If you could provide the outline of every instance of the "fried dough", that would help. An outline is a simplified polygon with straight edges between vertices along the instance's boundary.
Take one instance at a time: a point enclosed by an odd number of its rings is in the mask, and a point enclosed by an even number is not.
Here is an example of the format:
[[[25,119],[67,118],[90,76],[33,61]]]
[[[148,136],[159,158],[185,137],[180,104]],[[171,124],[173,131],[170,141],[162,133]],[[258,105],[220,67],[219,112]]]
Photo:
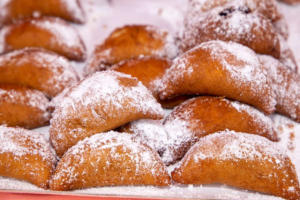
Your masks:
[[[49,101],[42,92],[24,87],[23,86],[13,85],[0,84],[0,125],[5,124],[9,126],[17,126],[24,127],[29,129],[39,127],[48,124],[50,117],[50,115],[47,110],[48,105]]]
[[[278,196],[291,200],[295,200],[300,198],[299,182],[296,173],[295,168],[290,159],[282,150],[280,146],[260,136],[250,134],[225,131],[202,137],[188,152],[183,159],[178,167],[172,173],[173,180],[179,183],[186,184],[209,184],[220,183],[248,190],[251,190]]]
[[[56,161],[55,153],[51,147],[49,142],[47,142],[42,134],[20,128],[9,128],[5,126],[0,126],[0,175],[2,176],[14,178],[21,180],[27,181],[40,187],[47,189],[49,184],[50,179],[55,167]]]
[[[54,53],[42,49],[34,48],[28,48],[26,49],[19,50],[0,56],[0,84],[4,83],[7,84],[16,84],[21,85],[42,91],[44,93],[49,97],[53,97],[60,93],[64,88],[69,87],[75,84],[80,80],[75,70],[73,69],[68,60],[63,57],[59,56]]]
[[[59,106],[57,106],[53,114],[50,127],[50,135],[51,141],[58,155],[62,156],[67,149],[74,145],[80,140],[97,133],[111,130],[132,121],[144,118],[155,119],[161,119],[163,116],[163,111],[160,105],[146,88],[137,79],[125,74],[113,71],[98,72],[85,79],[79,84],[71,89],[62,100]]]
[[[6,53],[13,50],[21,49],[27,47],[39,47],[53,51],[68,58],[72,60],[82,61],[85,60],[86,55],[86,51],[85,46],[81,38],[76,29],[75,29],[69,24],[62,20],[58,18],[44,17],[46,18],[32,19],[18,22],[14,24],[5,26],[1,29],[0,34],[0,41],[3,41],[3,44],[0,44],[0,53]]]
[[[239,132],[244,132],[263,136],[273,141],[278,141],[277,132],[273,129],[274,125],[271,119],[252,107],[238,102],[233,102],[221,97],[212,97],[205,96],[191,99],[183,103],[174,109],[166,118],[164,122],[164,125],[170,136],[170,148],[167,150],[172,153],[165,154],[170,157],[162,159],[168,164],[173,163],[183,157],[190,147],[202,137],[217,132],[217,131],[232,130]]]
[[[300,122],[300,75],[296,73],[292,70],[284,66],[277,60],[270,56],[262,55],[258,57],[260,61],[265,70],[265,72],[269,80],[269,85],[272,85],[273,90],[276,95],[277,104],[276,105],[276,112],[285,115],[298,122]]]
[[[132,77],[136,77],[140,81],[151,91],[153,95],[164,108],[172,108],[178,105],[189,98],[189,96],[184,96],[176,97],[173,99],[163,101],[159,99],[158,88],[161,83],[162,78],[166,71],[171,65],[170,61],[162,58],[147,57],[140,58],[121,61],[119,64],[114,65],[111,69],[120,72],[131,75]]]
[[[233,41],[244,45],[252,49],[258,53],[271,55],[277,58],[280,58],[280,42],[279,35],[270,20],[259,14],[252,12],[250,8],[246,6],[239,6],[231,5],[233,6],[218,7],[191,20],[188,20],[182,32],[180,49],[184,52],[204,42],[212,40]]]
[[[143,185],[168,186],[171,182],[166,168],[159,157],[159,155],[148,147],[138,142],[134,142],[129,134],[120,134],[119,132],[110,132],[97,134],[78,142],[78,144],[69,149],[59,162],[50,184],[50,188],[53,190],[71,190],[78,189],[101,186]]]
[[[51,16],[55,16],[72,22],[79,23],[84,23],[85,17],[84,13],[78,0],[20,0],[7,0],[4,4],[0,4],[0,8],[1,12],[0,17],[0,24],[6,24],[11,23],[17,20],[21,20],[33,17]]]
[[[134,58],[138,58],[142,56],[152,56],[166,58],[174,58],[177,54],[177,48],[175,44],[174,38],[167,31],[161,30],[156,27],[148,25],[129,25],[115,29],[102,44],[96,46],[96,47],[84,70],[86,75],[91,74],[97,71],[101,71],[109,68],[111,65],[116,64],[121,61]]]
[[[268,83],[262,67],[255,53],[250,49],[237,43],[218,41],[209,41],[211,42],[206,42],[194,48],[175,59],[172,66],[166,72],[163,78],[162,85],[160,89],[160,98],[163,100],[177,96],[186,95],[193,95],[197,94],[208,95],[222,96],[249,104],[269,114],[275,111],[276,100],[275,95]]]

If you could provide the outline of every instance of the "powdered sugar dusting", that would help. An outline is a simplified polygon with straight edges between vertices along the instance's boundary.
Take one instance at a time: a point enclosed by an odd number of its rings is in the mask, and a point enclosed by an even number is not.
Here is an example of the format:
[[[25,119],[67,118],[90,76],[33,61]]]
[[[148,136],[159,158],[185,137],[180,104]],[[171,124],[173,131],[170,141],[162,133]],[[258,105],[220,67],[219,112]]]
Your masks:
[[[76,145],[69,149],[62,159],[58,166],[60,170],[55,173],[53,180],[63,179],[62,183],[71,183],[78,180],[85,173],[84,165],[81,163],[88,163],[92,166],[96,167],[96,172],[99,165],[98,162],[104,162],[103,160],[91,161],[89,156],[93,156],[93,154],[97,154],[100,158],[104,156],[107,152],[110,152],[110,157],[105,161],[106,166],[103,166],[103,169],[110,170],[111,162],[116,162],[125,158],[131,162],[135,164],[135,169],[127,168],[128,172],[133,171],[135,172],[135,176],[129,178],[134,180],[136,177],[141,176],[146,172],[151,171],[153,176],[166,173],[166,168],[156,166],[163,166],[159,162],[159,156],[152,151],[146,146],[142,145],[138,142],[134,142],[131,135],[125,133],[123,134],[116,132],[110,131],[110,132],[98,134],[92,136],[81,141]],[[122,168],[127,166],[118,166]],[[121,147],[121,151],[117,150]],[[85,182],[84,178],[83,180],[79,180]],[[82,169],[79,171],[78,169]]]
[[[54,167],[56,161],[56,157],[54,152],[52,148],[50,147],[50,143],[46,141],[42,134],[35,132],[29,131],[25,129],[17,128],[9,128],[5,126],[0,126],[0,154],[6,153],[10,153],[14,155],[15,159],[19,159],[23,156],[28,155],[39,155],[42,160],[48,162],[50,166]]]

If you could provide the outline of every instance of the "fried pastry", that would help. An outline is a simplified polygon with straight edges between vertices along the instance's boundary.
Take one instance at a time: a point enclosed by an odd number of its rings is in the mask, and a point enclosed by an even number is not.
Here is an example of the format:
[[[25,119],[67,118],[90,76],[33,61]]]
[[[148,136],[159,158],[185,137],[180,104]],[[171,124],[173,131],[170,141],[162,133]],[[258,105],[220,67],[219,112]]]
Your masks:
[[[176,97],[173,99],[163,101],[159,99],[158,92],[158,88],[161,83],[162,78],[166,71],[171,65],[170,61],[162,58],[148,57],[142,57],[144,58],[131,59],[122,61],[118,64],[115,65],[110,69],[120,72],[131,75],[131,76],[136,77],[140,81],[151,91],[153,95],[164,108],[172,108],[178,105],[190,97],[188,96],[184,96]]]
[[[48,188],[50,178],[54,170],[56,162],[56,157],[54,152],[50,145],[46,140],[42,134],[20,128],[11,128],[4,126],[0,126],[0,175],[17,179],[27,181],[40,187],[46,189]]]
[[[50,189],[55,190],[70,190],[102,186],[143,185],[166,186],[170,184],[170,178],[166,170],[166,168],[159,157],[159,155],[148,147],[138,142],[133,141],[130,135],[111,131],[111,132],[97,134],[78,142],[78,144],[69,149],[59,162],[50,183]]]
[[[160,90],[160,98],[163,100],[177,96],[201,94],[209,95],[222,96],[249,104],[269,114],[275,111],[276,100],[271,88],[268,84],[266,76],[263,72],[263,68],[260,63],[255,53],[250,49],[237,43],[218,41],[208,41],[194,48],[175,59],[171,68],[167,70],[163,78]]]
[[[70,59],[79,61],[83,61],[86,56],[86,51],[85,46],[76,29],[75,29],[69,24],[62,20],[58,18],[44,17],[46,18],[32,19],[18,22],[14,24],[3,27],[0,32],[0,41],[4,41],[0,46],[0,53],[6,53],[13,50],[21,49],[27,47],[39,47],[53,51]]]
[[[263,136],[273,141],[278,141],[278,137],[276,132],[273,127],[274,125],[271,119],[251,106],[231,101],[221,97],[211,97],[205,96],[191,99],[183,103],[174,109],[166,118],[164,122],[164,125],[170,136],[170,149],[167,150],[171,152],[165,155],[170,156],[162,159],[168,164],[174,163],[174,161],[181,159],[190,147],[202,137],[219,131],[228,130],[233,130],[239,132],[244,132]]]
[[[296,73],[292,70],[284,66],[277,60],[270,56],[262,55],[258,57],[264,68],[268,78],[273,90],[276,95],[277,104],[276,107],[276,111],[281,114],[285,115],[298,122],[300,122],[300,75]]]
[[[279,0],[281,1],[288,4],[292,4],[291,5],[300,3],[300,0]]]
[[[249,47],[258,53],[271,55],[277,58],[280,58],[280,44],[279,35],[269,19],[266,18],[258,13],[252,12],[250,8],[246,6],[239,6],[231,5],[233,6],[218,7],[191,20],[188,20],[184,28],[182,35],[180,48],[182,51],[186,51],[204,42],[212,40],[233,41]]]
[[[149,120],[141,119],[143,120],[139,120],[131,122],[120,128],[120,131],[126,133],[130,133],[136,142],[137,141],[138,141],[148,146],[157,152],[162,157],[165,152],[166,152],[167,144],[169,143],[170,139],[166,130],[161,120]]]
[[[85,19],[84,13],[78,0],[41,0],[43,1],[37,0],[8,0],[1,4],[0,3],[0,8],[1,12],[0,17],[0,24],[7,24],[13,22],[17,20],[31,18],[31,17],[54,16],[59,17],[66,20],[77,23],[84,23]]]
[[[67,149],[74,145],[80,140],[97,133],[111,130],[132,121],[144,118],[155,119],[159,119],[163,117],[163,111],[160,105],[146,88],[137,79],[125,74],[113,71],[98,72],[85,79],[79,84],[71,89],[62,100],[59,106],[57,106],[53,114],[50,127],[50,135],[51,141],[58,155],[62,156]]]
[[[128,25],[117,29],[112,32],[104,42],[96,47],[84,70],[86,75],[109,68],[111,65],[116,64],[121,61],[134,58],[138,58],[142,56],[153,56],[167,58],[174,58],[177,54],[177,48],[175,44],[174,39],[167,31],[161,30],[156,27],[148,25]]]
[[[49,122],[50,116],[47,110],[48,105],[49,101],[42,92],[24,87],[23,86],[13,85],[0,84],[0,125],[5,124],[9,126],[18,126],[28,128],[30,129],[45,125]]]
[[[239,133],[228,131],[224,131],[201,138],[187,153],[178,167],[172,173],[173,180],[179,183],[186,184],[209,184],[220,183],[244,189],[265,193],[282,197],[286,199],[295,200],[300,198],[299,182],[296,173],[295,168],[290,159],[278,144],[272,142],[262,137],[255,135],[243,133]]]
[[[64,88],[69,87],[75,84],[80,80],[75,70],[73,69],[68,60],[63,57],[59,56],[54,53],[42,49],[34,48],[26,48],[28,49],[17,50],[13,52],[0,56],[0,83],[9,84],[16,84],[25,86],[42,91],[44,93],[49,97],[53,97],[60,93]]]

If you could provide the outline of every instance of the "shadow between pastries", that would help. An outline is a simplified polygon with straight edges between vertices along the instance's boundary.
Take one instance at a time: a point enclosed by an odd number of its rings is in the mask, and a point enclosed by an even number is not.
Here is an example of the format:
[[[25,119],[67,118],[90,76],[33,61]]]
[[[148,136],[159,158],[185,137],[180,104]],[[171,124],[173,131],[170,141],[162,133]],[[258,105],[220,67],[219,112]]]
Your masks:
[[[78,189],[101,186],[111,186],[140,185],[169,186],[171,181],[165,166],[161,160],[158,154],[148,147],[138,142],[133,141],[133,140],[129,134],[110,131],[111,132],[97,134],[83,140],[68,150],[64,155],[58,164],[55,172],[51,180],[50,189],[55,190],[71,190]]]
[[[55,167],[56,161],[56,157],[54,152],[50,145],[46,140],[42,134],[20,128],[11,128],[4,126],[0,126],[0,175],[3,176],[17,179],[27,181],[40,187],[46,189],[48,189],[50,179]]]
[[[154,119],[161,119],[163,116],[163,111],[161,106],[142,83],[128,75],[113,71],[98,72],[80,82],[77,86],[72,87],[66,94],[59,106],[56,107],[50,125],[50,138],[56,152],[60,157],[69,148],[74,145],[80,140],[97,133],[114,129],[129,122],[143,118]]]
[[[179,183],[186,184],[209,184],[220,183],[240,188],[269,194],[282,197],[286,199],[295,200],[300,198],[300,194],[299,181],[296,173],[295,168],[290,159],[278,144],[272,142],[263,137],[251,134],[242,133],[238,133],[231,131],[225,131],[209,135],[200,139],[187,153],[176,169],[172,173],[173,180]]]

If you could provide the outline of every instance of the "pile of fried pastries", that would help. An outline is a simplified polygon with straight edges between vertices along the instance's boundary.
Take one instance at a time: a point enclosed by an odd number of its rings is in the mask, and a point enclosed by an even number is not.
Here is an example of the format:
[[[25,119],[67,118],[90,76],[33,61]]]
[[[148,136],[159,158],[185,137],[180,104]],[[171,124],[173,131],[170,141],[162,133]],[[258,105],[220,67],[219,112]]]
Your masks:
[[[0,175],[26,181],[45,189],[56,190],[71,190],[102,186],[145,185],[157,186],[223,184],[242,189],[264,193],[293,200],[300,199],[299,181],[294,165],[287,154],[278,143],[279,139],[271,115],[277,113],[285,116],[300,123],[300,74],[293,53],[287,44],[289,34],[288,27],[274,0],[189,0],[182,27],[174,34],[152,25],[128,25],[115,29],[101,44],[97,44],[92,54],[87,58],[85,46],[73,23],[83,24],[87,21],[79,0],[5,0],[0,6]],[[29,130],[50,124],[50,139],[40,133]],[[85,62],[83,74],[78,74],[72,65],[72,61]],[[169,174],[167,167],[172,165],[177,165]],[[294,3],[298,0],[285,0],[289,3]]]

